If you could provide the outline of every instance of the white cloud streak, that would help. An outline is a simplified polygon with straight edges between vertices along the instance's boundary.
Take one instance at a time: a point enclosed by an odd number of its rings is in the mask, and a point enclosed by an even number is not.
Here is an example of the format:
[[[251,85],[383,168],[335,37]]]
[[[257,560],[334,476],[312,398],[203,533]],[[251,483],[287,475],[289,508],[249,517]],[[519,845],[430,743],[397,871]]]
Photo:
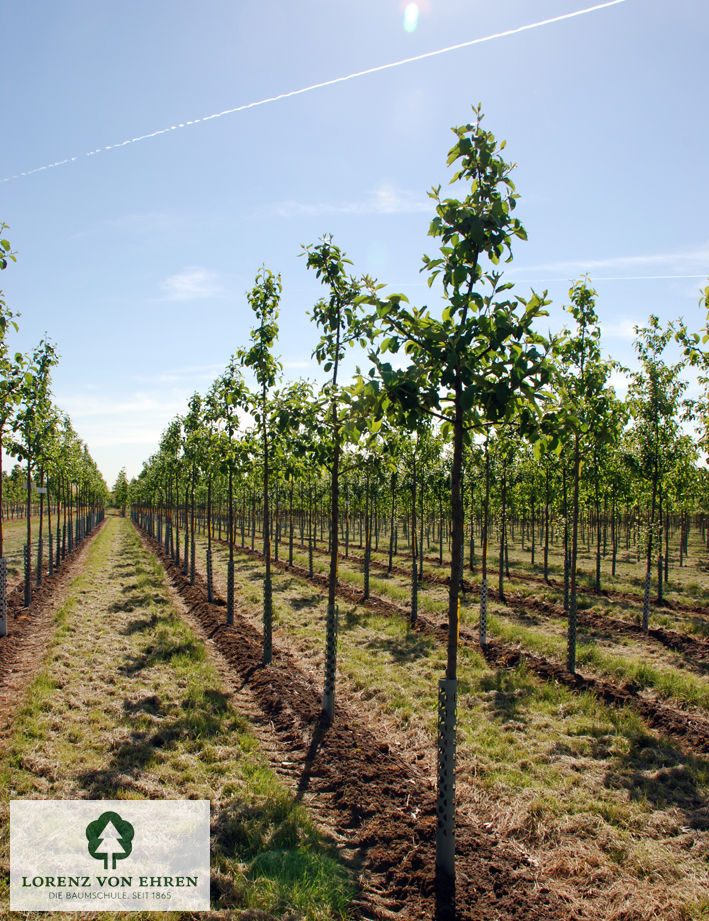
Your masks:
[[[180,384],[186,379],[190,381],[201,380],[212,380],[224,370],[225,365],[215,364],[195,365],[171,369],[148,375],[142,374],[134,374],[130,376],[131,380],[152,385],[163,384]]]
[[[379,214],[404,214],[422,212],[432,212],[433,206],[427,198],[407,190],[401,190],[388,183],[383,183],[362,201],[319,203],[303,203],[295,201],[287,201],[276,204],[276,214],[285,218],[306,215],[339,214],[364,215]]]
[[[158,397],[139,392],[132,394],[127,400],[117,401],[111,397],[102,397],[94,396],[88,397],[84,394],[57,398],[57,403],[74,420],[89,418],[118,417],[123,416],[136,417],[140,416],[145,417],[153,414],[162,417],[174,415],[185,410],[185,401],[181,399],[166,400],[162,397]]]
[[[613,256],[593,259],[579,259],[553,262],[532,266],[520,266],[510,269],[510,273],[549,272],[568,273],[570,277],[586,272],[592,273],[592,277],[601,280],[627,280],[685,278],[701,278],[709,275],[709,242],[688,249],[657,253]],[[636,271],[643,268],[658,268],[658,273],[599,276],[595,274],[596,270]]]
[[[377,73],[439,56],[487,42],[519,34],[563,21],[569,20],[624,3],[627,0],[608,0],[602,3],[517,27],[385,64],[376,66],[294,90],[248,103],[137,136],[74,156],[53,162],[0,179],[0,183],[8,182],[49,170],[109,151],[118,149],[175,131],[248,110]]]
[[[163,299],[170,301],[187,301],[223,295],[224,290],[215,273],[200,267],[189,267],[184,270],[163,280],[160,286],[163,293]]]
[[[635,326],[642,326],[648,321],[641,319],[636,320],[626,317],[621,317],[610,321],[604,321],[602,325],[602,334],[604,339],[610,339],[621,340],[631,342],[636,339]]]

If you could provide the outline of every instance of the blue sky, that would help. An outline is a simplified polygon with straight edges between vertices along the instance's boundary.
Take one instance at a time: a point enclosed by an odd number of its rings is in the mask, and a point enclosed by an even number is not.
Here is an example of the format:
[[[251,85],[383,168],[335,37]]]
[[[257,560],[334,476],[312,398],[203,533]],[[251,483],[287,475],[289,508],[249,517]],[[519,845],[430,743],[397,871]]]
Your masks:
[[[54,374],[56,402],[67,412],[111,485],[121,465],[133,476],[156,447],[161,432],[195,389],[204,391],[248,335],[252,317],[245,296],[262,262],[283,276],[279,350],[288,376],[317,376],[310,356],[317,334],[304,315],[321,291],[299,256],[302,246],[329,232],[354,261],[354,271],[371,273],[417,303],[438,304],[419,273],[422,252],[431,252],[429,187],[448,180],[444,159],[453,139],[449,127],[469,121],[472,103],[482,102],[488,129],[506,140],[529,242],[517,244],[507,274],[522,293],[548,288],[553,299],[549,325],[559,329],[570,281],[587,270],[596,289],[606,350],[628,365],[632,359],[632,327],[654,313],[667,320],[683,314],[696,329],[704,322],[696,302],[709,270],[706,55],[709,6],[700,0],[635,0],[222,116],[89,156],[91,151],[283,93],[586,8],[584,0],[421,0],[417,7],[398,0],[205,0],[201,4],[128,0],[118,5],[85,0],[42,0],[18,4],[0,0],[3,101],[0,126],[0,219],[8,223],[19,261],[0,276],[9,305],[22,313],[18,347],[29,350],[45,331],[57,342],[62,359]],[[70,163],[37,172],[31,170],[73,157]]]

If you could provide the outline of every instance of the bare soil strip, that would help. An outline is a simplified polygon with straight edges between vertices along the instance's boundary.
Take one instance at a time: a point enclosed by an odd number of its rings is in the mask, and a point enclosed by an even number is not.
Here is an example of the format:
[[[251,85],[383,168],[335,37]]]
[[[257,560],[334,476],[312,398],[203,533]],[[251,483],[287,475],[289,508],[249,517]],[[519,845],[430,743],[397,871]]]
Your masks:
[[[697,714],[673,706],[632,684],[614,682],[608,679],[569,673],[562,664],[512,645],[499,641],[490,641],[485,651],[490,661],[499,666],[512,667],[522,662],[533,672],[546,679],[560,682],[571,689],[592,691],[607,703],[617,706],[632,706],[646,719],[651,727],[673,735],[685,750],[701,754],[709,754],[709,721]],[[409,610],[377,596],[371,594],[368,600],[362,600],[362,592],[340,582],[337,591],[338,596],[354,603],[363,605],[376,612],[409,618]],[[273,565],[302,579],[323,587],[327,586],[327,577],[316,572],[311,578],[306,569],[297,565],[290,566],[284,561],[272,561]],[[448,623],[433,621],[420,613],[416,623],[417,630],[435,633],[445,644]],[[460,642],[477,647],[477,638],[472,630],[460,628]],[[259,558],[263,555],[258,551],[239,547],[240,552]]]
[[[578,625],[612,630],[619,635],[656,642],[670,650],[690,656],[695,661],[709,667],[709,638],[698,637],[661,627],[650,627],[646,633],[638,623],[578,607]],[[505,593],[505,604],[520,609],[530,609],[554,617],[566,617],[563,605],[535,598],[510,590]],[[396,574],[406,579],[411,578],[411,569],[394,563],[390,570],[387,563],[371,558],[370,567],[376,571]],[[515,572],[510,581],[525,581],[562,588],[564,587],[552,578],[546,584],[543,578],[526,573]],[[613,592],[602,590],[600,596],[642,605],[642,597],[631,593]],[[425,570],[420,581],[434,585],[449,585],[449,577]],[[691,608],[678,602],[663,599],[662,606],[687,613],[701,613],[705,610],[700,607]],[[465,592],[480,592],[479,581],[465,579],[462,584]],[[338,557],[344,562],[364,564],[364,558],[350,553],[347,557],[341,553]],[[488,598],[499,601],[499,592],[489,585]],[[437,559],[426,557],[428,561],[439,564]],[[324,550],[314,550],[315,554],[324,555]],[[304,545],[298,544],[299,549],[308,550]],[[589,588],[583,591],[598,595]],[[246,548],[239,547],[246,552],[252,552]]]
[[[430,782],[421,770],[393,751],[383,736],[370,732],[340,694],[335,722],[329,727],[322,724],[320,693],[289,653],[276,645],[273,665],[262,666],[262,637],[246,618],[235,612],[235,626],[226,627],[224,601],[207,604],[205,579],[197,572],[194,587],[154,540],[146,539],[167,570],[170,581],[244,683],[249,686],[282,746],[281,756],[294,770],[300,795],[309,794],[328,810],[350,846],[358,851],[365,870],[366,891],[362,902],[363,916],[381,918],[432,919],[435,915],[434,845],[435,837],[435,797]],[[491,919],[563,919],[574,917],[533,872],[484,828],[459,818],[457,837],[459,860],[456,918],[484,921]]]
[[[622,601],[641,606],[643,602],[643,593],[623,591],[618,589],[602,589],[598,592],[594,586],[584,585],[579,587],[579,595],[590,595],[607,598],[614,601]],[[688,614],[697,614],[709,616],[709,607],[694,603],[690,604],[674,599],[664,597],[660,599],[654,598],[651,603],[661,608]],[[530,582],[563,590],[563,582],[551,576],[546,581],[543,576],[528,572],[521,572],[517,569],[511,579]],[[440,565],[438,558],[426,555],[423,559],[435,565]]]
[[[579,596],[589,595],[641,606],[643,602],[643,594],[616,589],[602,589],[598,592],[593,585],[579,585]],[[684,602],[663,596],[662,600],[654,598],[651,603],[659,608],[692,615],[709,616],[709,606]],[[512,574],[507,578],[511,581],[523,581],[563,591],[563,582],[551,576],[545,580],[543,576],[530,572],[520,571],[519,567],[513,569],[510,563]],[[373,550],[369,566],[380,571],[393,572],[409,579],[411,572],[410,562],[405,566],[394,563],[390,571],[387,563],[374,556]],[[448,581],[447,577],[424,570],[423,581],[438,584],[444,584]],[[364,563],[363,557],[350,553],[346,556],[340,551],[339,558],[344,561]],[[423,560],[438,568],[443,566],[438,557],[425,554]],[[479,580],[465,580],[466,591],[479,590]],[[411,553],[397,551],[394,555],[395,558],[411,561]],[[307,545],[299,541],[294,543],[294,547],[307,552]],[[314,549],[314,554],[324,554],[328,552],[320,546]],[[497,572],[497,564],[489,568],[490,573]],[[387,554],[386,550],[375,551],[380,555]],[[704,641],[708,646],[709,641]],[[248,548],[239,547],[244,550]]]
[[[631,706],[645,718],[650,727],[674,737],[683,749],[702,754],[709,754],[709,721],[693,714],[659,701],[653,697],[642,694],[639,688],[627,683],[620,684],[605,680],[571,673],[563,666],[543,657],[495,640],[490,640],[483,650],[487,661],[499,667],[514,667],[522,662],[537,675],[579,691],[591,691],[606,703],[618,706]]]

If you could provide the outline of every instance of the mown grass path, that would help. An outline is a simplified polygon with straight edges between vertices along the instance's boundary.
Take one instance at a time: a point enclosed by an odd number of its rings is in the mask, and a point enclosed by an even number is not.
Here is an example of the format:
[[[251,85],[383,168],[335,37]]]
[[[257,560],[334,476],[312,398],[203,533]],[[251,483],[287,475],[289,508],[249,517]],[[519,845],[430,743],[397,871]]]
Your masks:
[[[84,571],[75,579],[55,617],[55,631],[44,660],[0,752],[0,780],[3,789],[0,852],[3,873],[0,894],[7,910],[9,861],[8,801],[23,798],[148,798],[159,799],[208,798],[212,806],[212,917],[240,917],[234,910],[245,909],[244,918],[329,919],[347,917],[353,888],[348,871],[324,843],[304,810],[273,774],[245,720],[237,713],[204,645],[176,610],[159,563],[144,548],[128,520],[112,518],[91,546]],[[188,914],[139,912],[133,918],[192,917]],[[101,911],[94,916],[108,921],[115,915]]]

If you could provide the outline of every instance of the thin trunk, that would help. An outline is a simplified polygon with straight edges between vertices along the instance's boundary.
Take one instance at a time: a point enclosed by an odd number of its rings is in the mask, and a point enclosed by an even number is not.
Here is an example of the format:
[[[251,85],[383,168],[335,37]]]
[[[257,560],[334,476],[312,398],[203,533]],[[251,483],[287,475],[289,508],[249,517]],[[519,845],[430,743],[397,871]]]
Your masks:
[[[659,450],[655,453],[652,482],[652,494],[648,528],[648,533],[646,549],[646,566],[644,592],[642,620],[642,629],[647,632],[649,628],[650,596],[653,536],[658,485],[659,479]],[[656,423],[656,446],[659,442],[658,433],[659,423]]]
[[[363,596],[363,600],[367,600],[369,596],[370,566],[371,546],[371,520],[370,497],[370,476],[367,472],[365,490],[365,540],[363,570],[364,591]]]
[[[264,618],[263,661],[267,666],[272,660],[272,594],[271,571],[270,520],[269,489],[269,455],[268,434],[266,420],[266,388],[265,383],[262,387],[262,412],[264,465],[263,486],[263,550],[265,562],[265,577],[263,591],[263,614]]]
[[[0,423],[0,559],[3,559],[3,481],[2,458],[2,447],[3,425]]]
[[[412,626],[416,623],[418,614],[418,588],[416,535],[417,531],[416,511],[417,489],[416,452],[414,452],[412,460],[412,495],[411,518],[411,606],[410,622]]]
[[[288,558],[289,566],[293,566],[293,552],[294,530],[293,504],[294,494],[294,484],[293,479],[291,476],[289,494],[289,553]]]
[[[395,522],[396,493],[397,475],[395,471],[391,477],[391,494],[389,540],[388,563],[387,572],[391,573],[393,565]]]
[[[572,508],[572,535],[570,569],[570,594],[568,616],[568,634],[567,667],[572,674],[576,671],[577,592],[577,562],[578,540],[580,461],[579,436],[577,431],[574,440],[574,474]]]
[[[504,591],[505,542],[506,534],[506,510],[507,488],[506,476],[507,470],[507,455],[503,451],[502,485],[501,492],[500,544],[499,562],[498,573],[498,587],[499,599],[502,603],[506,602]]]
[[[227,624],[232,625],[234,621],[234,558],[233,505],[233,472],[230,465],[228,476],[228,535],[229,557],[227,579]],[[231,431],[229,434],[231,439]]]
[[[550,491],[549,472],[548,459],[545,469],[545,500],[544,523],[544,581],[549,582],[549,570],[548,566],[549,552],[550,522],[550,517],[549,513],[550,507]]]
[[[479,624],[479,641],[483,648],[487,643],[487,571],[489,516],[490,490],[490,470],[489,439],[485,441],[485,491],[481,537],[482,551],[482,577]]]
[[[37,585],[41,585],[42,579],[43,549],[44,502],[44,492],[40,492],[40,509],[39,520],[37,565],[36,580]],[[40,467],[40,489],[44,489],[44,468]],[[51,552],[51,544],[50,549]]]
[[[661,487],[659,491],[658,514],[659,529],[658,542],[657,571],[658,590],[657,593],[657,599],[658,603],[662,603],[663,599],[663,555],[662,534],[663,512],[663,501],[664,497]]]
[[[31,574],[31,466],[31,461],[28,455],[27,462],[26,484],[27,488],[26,519],[26,538],[24,568],[25,581],[24,596],[24,602],[26,607],[30,606],[32,597]]]
[[[207,488],[207,517],[206,521],[207,533],[207,571],[208,600],[211,604],[214,599],[213,592],[212,569],[212,523],[211,519],[212,515],[212,478],[210,474],[208,479]]]
[[[566,464],[564,460],[562,471],[562,475],[563,485],[562,489],[563,493],[563,507],[564,529],[563,537],[564,563],[564,610],[568,615],[569,609],[569,579],[570,575],[569,568],[569,538],[568,515],[567,486]]]
[[[595,591],[600,594],[601,588],[601,528],[600,505],[599,485],[598,480],[598,475],[596,473],[595,492],[596,528],[596,551],[595,584]]]
[[[330,507],[330,559],[328,579],[328,602],[326,628],[325,673],[322,707],[323,715],[327,722],[331,722],[334,716],[337,644],[338,614],[336,603],[336,594],[338,578],[339,520],[339,494],[340,490],[339,475],[341,444],[341,437],[337,403],[337,382],[341,337],[341,313],[338,317],[331,386],[331,424],[333,451],[331,474]]]

